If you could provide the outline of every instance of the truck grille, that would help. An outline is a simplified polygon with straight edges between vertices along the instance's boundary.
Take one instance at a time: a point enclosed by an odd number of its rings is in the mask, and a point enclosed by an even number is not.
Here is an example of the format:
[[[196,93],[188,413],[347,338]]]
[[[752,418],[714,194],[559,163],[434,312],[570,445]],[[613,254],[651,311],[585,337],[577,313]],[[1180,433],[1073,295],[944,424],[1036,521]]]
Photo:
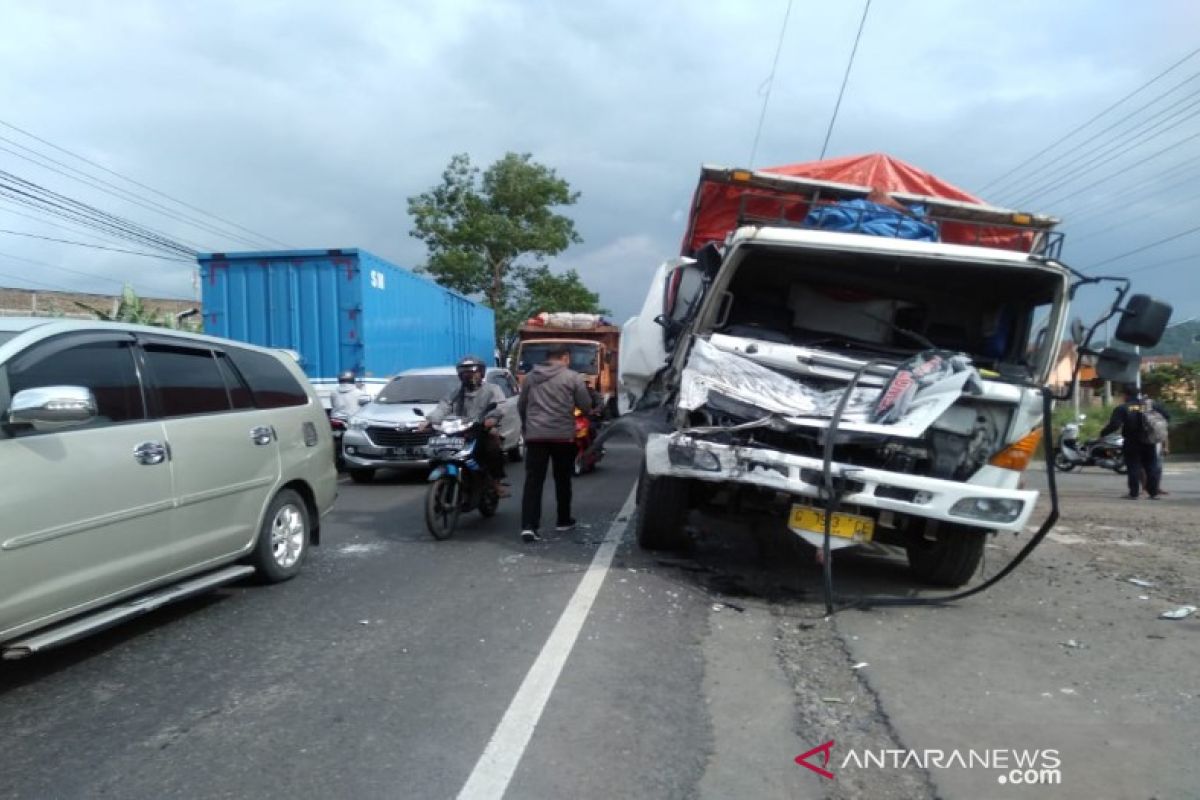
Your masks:
[[[422,432],[409,429],[399,430],[392,428],[377,426],[367,428],[367,435],[376,446],[385,447],[400,447],[405,448],[424,447],[428,442],[432,434],[431,430]]]

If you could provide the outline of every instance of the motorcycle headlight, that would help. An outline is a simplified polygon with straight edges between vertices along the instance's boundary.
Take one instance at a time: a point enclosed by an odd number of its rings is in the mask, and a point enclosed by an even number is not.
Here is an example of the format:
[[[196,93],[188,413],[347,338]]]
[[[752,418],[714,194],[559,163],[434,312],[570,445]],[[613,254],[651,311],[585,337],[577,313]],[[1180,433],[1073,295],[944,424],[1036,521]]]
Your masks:
[[[443,422],[440,428],[442,432],[447,435],[453,435],[461,433],[467,430],[470,426],[469,421],[462,419],[450,419]]]

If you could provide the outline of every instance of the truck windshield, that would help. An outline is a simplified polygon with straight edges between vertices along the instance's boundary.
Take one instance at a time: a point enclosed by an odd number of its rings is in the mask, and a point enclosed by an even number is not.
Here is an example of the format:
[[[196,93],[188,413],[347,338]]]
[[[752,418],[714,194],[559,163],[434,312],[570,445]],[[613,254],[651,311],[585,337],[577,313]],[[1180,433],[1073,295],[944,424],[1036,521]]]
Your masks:
[[[377,403],[421,403],[425,404],[436,403],[450,394],[458,384],[457,375],[404,375],[396,377],[386,385],[376,398]]]
[[[732,299],[722,333],[810,347],[902,356],[931,347],[969,354],[976,365],[1022,381],[1042,376],[1053,337],[1040,333],[1061,301],[1062,275],[1022,264],[967,263],[879,254],[785,251],[781,248],[747,252],[728,286]]]
[[[598,345],[590,344],[571,344],[569,348],[571,356],[570,370],[584,374],[595,375],[598,371]],[[535,366],[548,360],[550,351],[555,346],[550,343],[535,342],[524,344],[521,349],[519,368],[521,373],[527,373]]]

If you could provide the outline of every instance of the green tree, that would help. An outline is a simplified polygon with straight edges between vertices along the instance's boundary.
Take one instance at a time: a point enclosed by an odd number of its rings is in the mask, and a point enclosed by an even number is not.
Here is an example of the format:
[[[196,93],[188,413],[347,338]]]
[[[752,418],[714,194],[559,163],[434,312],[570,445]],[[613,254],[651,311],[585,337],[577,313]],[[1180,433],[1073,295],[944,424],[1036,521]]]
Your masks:
[[[504,357],[515,334],[515,326],[531,295],[557,285],[544,262],[581,240],[571,219],[553,210],[576,203],[579,195],[552,169],[533,161],[530,154],[508,153],[481,173],[464,153],[453,156],[439,184],[427,192],[408,198],[408,210],[413,219],[412,236],[426,243],[429,258],[423,269],[443,285],[471,296],[480,297],[496,312],[496,339]]]
[[[150,308],[144,302],[127,283],[123,289],[115,313],[109,313],[77,301],[75,305],[91,313],[101,320],[154,326],[174,329],[199,330],[198,322],[182,321],[178,316]]]

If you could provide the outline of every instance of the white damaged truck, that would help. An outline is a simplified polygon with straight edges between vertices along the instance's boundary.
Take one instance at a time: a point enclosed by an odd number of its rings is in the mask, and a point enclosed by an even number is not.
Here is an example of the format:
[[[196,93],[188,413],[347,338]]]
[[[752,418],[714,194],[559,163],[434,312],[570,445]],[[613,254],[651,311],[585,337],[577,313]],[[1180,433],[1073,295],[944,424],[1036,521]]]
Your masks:
[[[910,166],[888,159],[891,172],[865,186],[799,174],[704,167],[681,256],[658,268],[641,313],[623,326],[620,382],[625,401],[648,419],[636,538],[647,549],[673,549],[686,544],[685,522],[693,509],[773,515],[822,553],[870,542],[905,547],[912,571],[923,582],[951,587],[965,584],[977,570],[988,532],[1024,532],[1039,496],[1021,481],[1042,437],[1047,384],[1068,326],[1068,303],[1076,285],[1091,281],[1058,261],[1062,241],[1053,218],[991,207]],[[1142,317],[1123,324],[1137,341],[1156,341],[1171,309],[1136,295]],[[1107,377],[1124,380],[1137,363],[1106,349],[1102,366]]]

